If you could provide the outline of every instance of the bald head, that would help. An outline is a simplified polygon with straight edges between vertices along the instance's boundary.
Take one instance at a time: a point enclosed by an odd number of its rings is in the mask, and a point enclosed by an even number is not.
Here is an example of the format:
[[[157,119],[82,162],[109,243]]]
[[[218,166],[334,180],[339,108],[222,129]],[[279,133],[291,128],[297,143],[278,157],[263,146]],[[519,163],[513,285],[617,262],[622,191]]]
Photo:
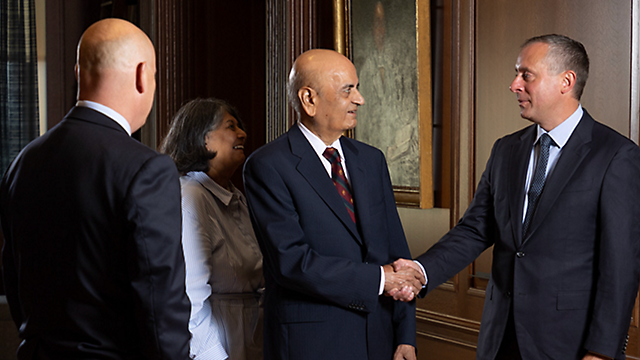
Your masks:
[[[289,76],[288,89],[288,93],[289,101],[299,115],[302,111],[301,102],[297,92],[304,87],[309,87],[314,89],[318,92],[322,92],[323,80],[331,76],[336,70],[340,70],[345,67],[353,67],[351,61],[343,55],[333,50],[321,49],[313,49],[305,52],[296,59],[293,65]]]
[[[345,130],[353,129],[356,125],[356,112],[359,105],[364,105],[364,99],[357,90],[358,80],[355,67],[348,58],[333,50],[315,49],[301,54],[296,60],[290,72],[288,88],[288,95],[291,103],[300,117],[300,121],[311,131],[326,143],[330,144],[341,136]]]
[[[149,38],[139,28],[127,21],[119,19],[104,19],[90,26],[83,34],[78,45],[76,69],[76,75],[78,83],[78,100],[85,100],[94,101],[109,107],[124,116],[131,125],[133,131],[139,129],[144,123],[153,103],[153,95],[155,91],[155,73],[156,69],[154,48]]]

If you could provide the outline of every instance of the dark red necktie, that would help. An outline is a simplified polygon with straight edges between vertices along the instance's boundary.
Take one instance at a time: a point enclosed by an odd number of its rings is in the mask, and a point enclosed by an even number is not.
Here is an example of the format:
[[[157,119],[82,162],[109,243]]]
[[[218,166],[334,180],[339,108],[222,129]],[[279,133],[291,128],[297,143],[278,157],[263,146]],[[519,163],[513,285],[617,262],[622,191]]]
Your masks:
[[[339,152],[334,147],[329,147],[324,151],[323,156],[329,160],[331,164],[332,179],[335,186],[343,200],[343,202],[350,216],[354,223],[356,222],[354,207],[354,203],[350,187],[343,170]]]

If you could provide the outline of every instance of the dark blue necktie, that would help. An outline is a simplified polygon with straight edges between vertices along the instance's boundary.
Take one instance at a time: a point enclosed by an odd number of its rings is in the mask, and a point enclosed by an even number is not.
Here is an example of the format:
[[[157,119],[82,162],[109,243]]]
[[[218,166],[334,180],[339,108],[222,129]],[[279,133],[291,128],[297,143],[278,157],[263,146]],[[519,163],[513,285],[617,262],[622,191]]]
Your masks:
[[[523,226],[523,239],[527,234],[527,232],[538,202],[539,197],[541,194],[545,184],[547,164],[548,163],[550,146],[553,142],[549,135],[545,133],[540,137],[540,152],[531,184],[528,193],[528,201],[527,210]]]

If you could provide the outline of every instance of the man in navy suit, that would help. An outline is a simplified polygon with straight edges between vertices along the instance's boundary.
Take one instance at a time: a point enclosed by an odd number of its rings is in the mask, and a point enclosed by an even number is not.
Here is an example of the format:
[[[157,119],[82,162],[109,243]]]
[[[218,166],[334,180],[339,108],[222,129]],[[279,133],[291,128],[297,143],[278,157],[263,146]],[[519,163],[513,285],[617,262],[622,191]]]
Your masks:
[[[57,126],[29,144],[12,163],[0,185],[0,216],[5,243],[2,255],[7,299],[22,342],[18,350],[18,359],[188,359],[189,322],[189,303],[185,293],[185,274],[181,243],[181,215],[178,173],[171,159],[152,150],[129,136],[143,125],[152,106],[155,89],[155,54],[152,43],[141,30],[125,20],[105,19],[90,26],[79,41],[76,69],[78,84],[78,103]]]
[[[299,121],[287,133],[258,150],[248,158],[244,171],[245,187],[255,231],[263,253],[266,284],[265,305],[265,359],[291,360],[362,359],[415,359],[415,304],[395,301],[382,293],[396,287],[416,294],[421,288],[423,280],[421,273],[409,267],[395,274],[389,264],[398,257],[406,258],[410,255],[395,203],[385,158],[379,150],[343,136],[343,131],[355,128],[357,108],[365,102],[357,89],[358,81],[355,68],[347,58],[332,50],[309,50],[297,59],[291,71],[289,85],[289,97],[299,116]]]
[[[423,295],[461,270],[487,248],[494,245],[491,278],[487,288],[476,359],[490,360],[497,359],[625,359],[626,336],[639,283],[640,256],[640,149],[633,142],[594,120],[581,106],[579,101],[588,76],[589,62],[586,51],[581,43],[560,35],[547,35],[529,39],[523,46],[516,63],[516,76],[510,87],[517,97],[522,117],[533,122],[531,126],[500,139],[495,143],[472,203],[459,223],[435,245],[416,260],[426,269],[428,283]],[[400,260],[395,268],[415,263]]]

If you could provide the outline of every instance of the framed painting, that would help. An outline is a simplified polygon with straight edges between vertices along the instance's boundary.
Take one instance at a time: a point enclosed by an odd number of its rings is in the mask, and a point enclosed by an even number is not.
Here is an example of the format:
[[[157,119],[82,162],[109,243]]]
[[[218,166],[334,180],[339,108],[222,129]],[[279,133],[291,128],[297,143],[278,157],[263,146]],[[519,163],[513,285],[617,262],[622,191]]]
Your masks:
[[[359,89],[366,102],[358,111],[358,125],[349,135],[358,140],[379,148],[386,156],[397,205],[424,208],[433,208],[431,77],[429,2],[421,0],[334,0],[335,49],[351,59],[357,70],[359,81]]]

